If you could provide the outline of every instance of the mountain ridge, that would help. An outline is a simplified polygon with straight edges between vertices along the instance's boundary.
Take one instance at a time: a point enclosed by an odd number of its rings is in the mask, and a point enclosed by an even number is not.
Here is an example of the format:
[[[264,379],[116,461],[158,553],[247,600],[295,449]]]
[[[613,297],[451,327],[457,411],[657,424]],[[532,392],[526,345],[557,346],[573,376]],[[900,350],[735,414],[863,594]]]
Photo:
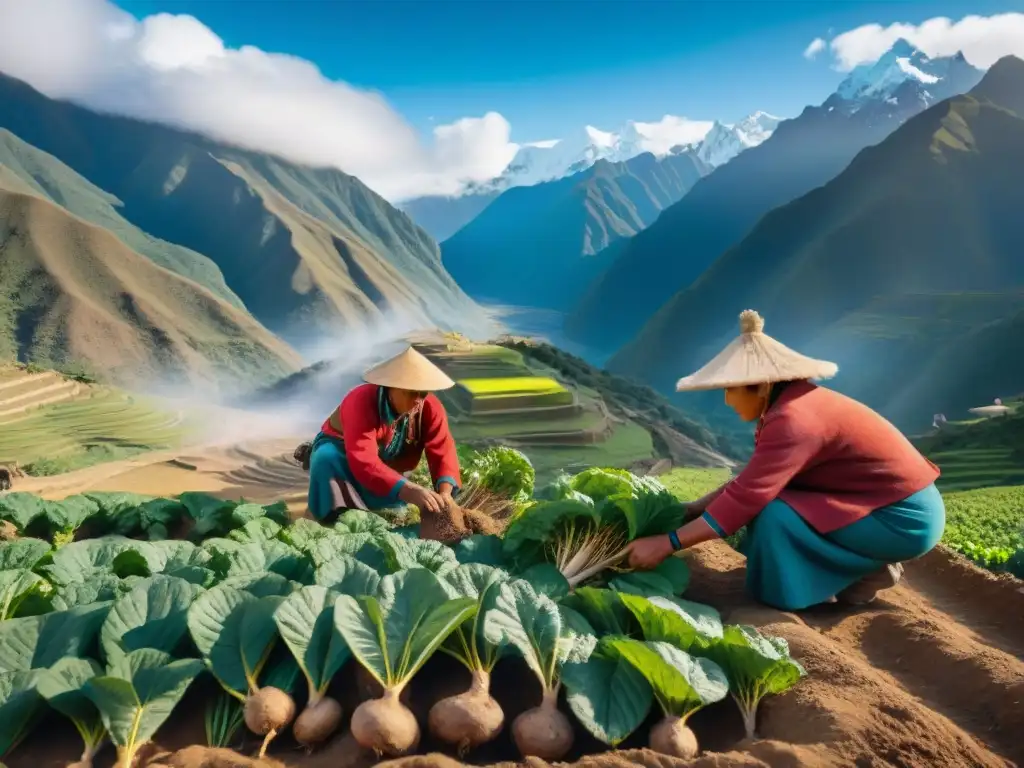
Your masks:
[[[629,240],[606,271],[593,282],[566,321],[566,332],[573,340],[599,350],[612,351],[629,342],[673,294],[691,284],[724,251],[741,240],[764,215],[822,185],[839,174],[860,151],[881,141],[906,120],[936,101],[942,90],[933,83],[926,91],[917,80],[905,80],[883,99],[851,104],[833,93],[821,106],[808,106],[798,117],[781,122],[769,139],[718,168],[699,182],[681,201],[665,210],[654,224]],[[952,78],[950,87],[958,88],[968,79],[959,75]]]
[[[659,158],[648,152],[617,164],[602,159],[582,172],[529,187],[514,187],[501,194],[479,216],[442,245],[442,261],[449,272],[470,295],[479,301],[563,310],[578,298],[575,287],[583,288],[605,265],[609,246],[640,231],[656,219],[661,211],[682,197],[710,169],[693,150],[685,150]],[[522,274],[527,280],[509,279],[511,274]]]
[[[739,243],[722,254],[704,274],[664,305],[636,338],[609,361],[609,370],[637,378],[668,392],[675,378],[699,367],[735,332],[735,316],[750,305],[765,313],[768,333],[812,356],[836,360],[841,369],[834,386],[872,404],[899,424],[921,426],[936,412],[946,412],[976,398],[980,403],[1000,393],[978,391],[979,382],[963,383],[979,348],[1002,345],[1005,375],[997,376],[988,363],[991,386],[1005,387],[1008,395],[1024,389],[1024,368],[1017,364],[1022,347],[1011,329],[1019,330],[1024,292],[1023,233],[1011,224],[1024,200],[1024,184],[1017,171],[1024,163],[1024,115],[989,100],[998,93],[1024,94],[1024,61],[1009,58],[996,63],[971,93],[947,99],[914,116],[879,144],[863,149],[836,179],[767,214]],[[929,386],[929,376],[942,369],[950,383]],[[691,402],[711,403],[710,397],[692,396]]]

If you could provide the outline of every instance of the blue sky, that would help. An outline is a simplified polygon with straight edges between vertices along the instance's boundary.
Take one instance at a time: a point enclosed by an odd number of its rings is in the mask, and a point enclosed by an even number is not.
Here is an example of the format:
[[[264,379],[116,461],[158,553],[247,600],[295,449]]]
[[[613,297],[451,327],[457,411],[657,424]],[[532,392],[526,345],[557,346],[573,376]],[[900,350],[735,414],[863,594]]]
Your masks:
[[[327,76],[379,91],[415,126],[425,132],[434,124],[495,110],[510,120],[515,142],[558,137],[587,123],[611,130],[628,119],[655,120],[667,113],[698,119],[736,120],[757,108],[788,117],[825,98],[841,78],[826,55],[810,62],[801,55],[810,40],[868,23],[919,22],[935,16],[961,17],[969,13],[988,14],[1019,8],[1019,4],[1000,0],[950,0],[775,2],[768,0],[697,2],[634,0],[506,0],[470,1],[386,0],[341,3],[324,0],[119,0],[118,4],[138,18],[161,11],[192,14],[232,46],[253,45],[268,51],[288,53],[314,61]]]

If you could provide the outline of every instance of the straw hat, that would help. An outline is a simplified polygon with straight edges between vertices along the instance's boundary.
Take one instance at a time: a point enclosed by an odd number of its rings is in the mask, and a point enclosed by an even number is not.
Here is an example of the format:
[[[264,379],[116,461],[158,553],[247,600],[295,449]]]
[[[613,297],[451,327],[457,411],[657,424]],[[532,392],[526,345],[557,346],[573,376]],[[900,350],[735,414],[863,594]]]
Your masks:
[[[708,390],[793,380],[830,378],[836,374],[838,366],[831,362],[810,358],[798,353],[763,333],[764,321],[755,310],[745,310],[739,315],[741,335],[730,343],[724,350],[698,371],[679,380],[676,386],[677,391]]]
[[[363,378],[368,383],[386,387],[416,391],[434,391],[447,389],[454,386],[454,381],[423,355],[410,346],[401,353],[366,371]]]

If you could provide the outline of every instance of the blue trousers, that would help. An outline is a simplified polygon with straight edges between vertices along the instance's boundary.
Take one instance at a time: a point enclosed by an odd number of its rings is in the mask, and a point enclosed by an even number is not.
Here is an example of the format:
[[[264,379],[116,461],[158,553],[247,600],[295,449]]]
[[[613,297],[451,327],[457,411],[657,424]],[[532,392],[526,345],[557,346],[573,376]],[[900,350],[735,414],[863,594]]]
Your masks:
[[[761,602],[785,610],[798,610],[825,602],[842,590],[886,565],[919,557],[931,550],[940,540],[945,524],[945,505],[934,484],[901,501],[876,510],[864,518],[828,534],[818,533],[787,504],[777,499],[768,504],[749,525],[741,549],[747,558],[746,588]]]
[[[333,479],[340,483],[347,482],[357,491],[367,509],[373,510],[393,508],[403,506],[402,502],[395,496],[382,497],[372,494],[356,480],[349,466],[343,443],[320,434],[314,442],[310,463],[310,477],[307,501],[310,511],[316,519],[322,520],[334,511],[334,497],[330,483]]]

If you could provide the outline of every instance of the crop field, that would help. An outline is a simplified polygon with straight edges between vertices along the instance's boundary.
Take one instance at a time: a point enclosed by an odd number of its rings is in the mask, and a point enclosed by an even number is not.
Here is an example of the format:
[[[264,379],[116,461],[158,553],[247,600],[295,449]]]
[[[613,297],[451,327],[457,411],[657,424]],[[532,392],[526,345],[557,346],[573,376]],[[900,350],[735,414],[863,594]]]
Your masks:
[[[56,474],[108,461],[126,458],[147,451],[178,447],[192,426],[180,414],[164,410],[146,399],[103,387],[89,387],[75,398],[0,417],[0,464],[17,462],[31,474],[39,476]]]
[[[978,564],[995,571],[1006,571],[1024,579],[1024,485],[986,488],[944,494],[947,512],[947,522],[942,542]]]
[[[484,378],[461,379],[457,382],[459,386],[463,387],[475,398],[483,398],[529,394],[535,395],[558,394],[567,392],[566,388],[556,381],[548,377],[528,376],[516,377]]]

